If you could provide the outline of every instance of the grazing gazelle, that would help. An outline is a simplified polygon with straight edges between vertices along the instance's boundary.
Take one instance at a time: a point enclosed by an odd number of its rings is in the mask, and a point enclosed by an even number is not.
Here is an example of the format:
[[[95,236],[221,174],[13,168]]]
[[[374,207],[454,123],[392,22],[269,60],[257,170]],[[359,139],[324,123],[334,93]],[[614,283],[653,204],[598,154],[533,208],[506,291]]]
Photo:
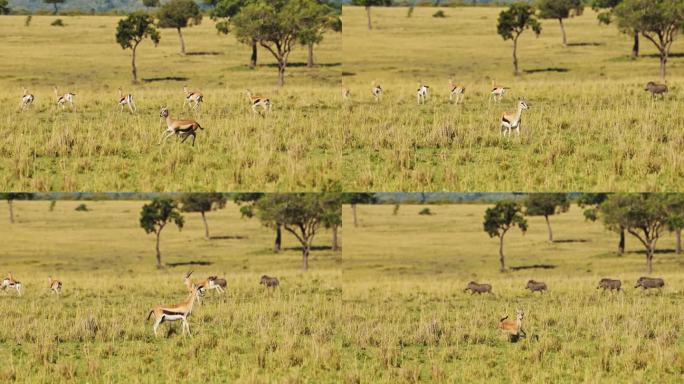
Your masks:
[[[521,98],[518,102],[518,107],[515,113],[504,113],[501,118],[500,122],[501,128],[501,136],[510,136],[511,130],[515,129],[518,136],[520,133],[521,119],[523,111],[529,108],[525,100]]]
[[[23,94],[21,100],[20,107],[20,111],[22,111],[27,110],[34,101],[35,99],[34,95],[29,93],[27,89],[23,87]]]
[[[8,288],[12,289],[16,289],[17,293],[18,291],[18,295],[22,294],[23,285],[18,281],[14,279],[11,273],[8,273],[8,277],[2,280],[0,287],[4,290]]]
[[[119,95],[118,104],[120,105],[120,109],[122,113],[124,109],[124,105],[128,107],[131,113],[134,113],[137,109],[134,102],[132,94],[128,94],[124,95],[122,90],[120,87],[118,90]]]
[[[183,91],[185,94],[185,102],[184,107],[192,105],[193,110],[199,107],[200,103],[204,102],[203,101],[203,95],[201,92],[197,91],[192,91],[188,90],[187,86],[183,86]]]
[[[180,304],[166,306],[162,305],[156,307],[149,312],[147,320],[154,315],[155,323],[154,321],[153,329],[155,337],[157,336],[157,330],[162,323],[166,321],[173,321],[182,320],[182,331],[184,335],[186,331],[191,336],[189,325],[187,319],[191,314],[195,302],[202,293],[202,291],[194,285],[190,294],[187,300]]]
[[[456,84],[454,83],[452,78],[450,78],[449,81],[449,100],[452,101],[452,100],[457,104],[458,104],[463,101],[465,94],[465,86]]]
[[[419,83],[419,87],[416,94],[418,102],[418,104],[423,104],[427,101],[429,90],[429,86]]]
[[[49,276],[48,278],[49,286],[50,289],[52,293],[57,294],[61,293],[62,286],[62,282]]]
[[[490,93],[490,102],[492,99],[496,102],[500,102],[503,98],[506,92],[506,91],[510,88],[497,85],[496,84],[495,80],[492,80],[492,89]]]
[[[253,112],[258,113],[257,108],[261,107],[265,111],[270,111],[272,103],[271,103],[270,99],[265,97],[253,95],[251,91],[247,88],[246,94],[251,104],[251,109],[252,107]]]
[[[522,328],[522,323],[524,315],[522,310],[518,309],[517,312],[515,321],[511,320],[508,320],[508,315],[500,319],[498,326],[499,330],[500,329],[508,334],[511,341],[516,341],[521,335],[526,337],[526,334]]]
[[[199,129],[203,129],[196,121],[191,119],[181,120],[175,120],[170,117],[168,108],[162,107],[159,115],[166,120],[167,128],[161,135],[165,134],[160,141],[165,141],[169,136],[178,135],[179,137],[183,137],[182,144],[188,137],[193,136],[192,145],[195,146],[196,131]]]
[[[65,94],[60,94],[58,89],[55,85],[55,87],[53,87],[54,92],[57,99],[57,106],[61,106],[64,110],[66,102],[67,103],[69,103],[71,107],[75,110],[74,99],[75,94],[71,92],[63,93]]]
[[[376,80],[375,79],[372,83],[371,93],[375,101],[375,102],[379,102],[382,96],[383,92],[383,91],[382,87],[378,84]]]

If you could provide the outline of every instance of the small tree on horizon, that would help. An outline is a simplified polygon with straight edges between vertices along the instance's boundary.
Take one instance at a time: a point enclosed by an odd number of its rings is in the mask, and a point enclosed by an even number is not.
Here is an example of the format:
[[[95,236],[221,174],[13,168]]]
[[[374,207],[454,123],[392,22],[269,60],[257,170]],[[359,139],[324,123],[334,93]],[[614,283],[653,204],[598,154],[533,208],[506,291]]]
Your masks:
[[[42,1],[46,4],[52,4],[54,8],[54,10],[53,14],[57,15],[59,10],[58,9],[58,4],[61,4],[65,3],[66,0],[44,0]]]
[[[365,9],[367,17],[367,26],[368,30],[372,30],[371,11],[371,7],[376,6],[392,6],[392,0],[352,0],[350,4],[357,6],[363,6]]]
[[[132,53],[131,62],[131,74],[133,83],[137,83],[136,51],[139,44],[146,38],[150,38],[156,47],[160,40],[160,36],[154,25],[154,18],[148,14],[137,12],[129,15],[124,19],[120,20],[117,27],[116,36],[117,43],[124,49],[131,49]]]
[[[180,42],[180,51],[182,55],[186,54],[185,44],[182,32],[182,28],[200,24],[202,20],[202,14],[198,5],[192,0],[172,0],[162,5],[158,12],[158,26],[161,28],[172,28],[177,30]]]
[[[544,216],[548,230],[548,241],[553,244],[553,234],[549,218],[549,216],[565,212],[569,209],[570,201],[565,193],[533,193],[528,195],[525,205],[526,206],[525,215],[530,216]]]
[[[160,5],[160,0],[142,0],[143,5],[149,10],[149,9],[157,7]]]
[[[14,224],[15,220],[14,216],[14,212],[13,201],[16,200],[32,200],[34,196],[32,193],[14,192],[2,192],[0,195],[0,200],[6,200],[8,204],[9,212],[9,220],[10,224]]]
[[[140,226],[144,229],[147,234],[151,233],[155,233],[156,237],[156,264],[157,268],[162,268],[160,246],[160,236],[162,231],[168,223],[173,223],[178,227],[179,231],[183,229],[184,219],[178,210],[177,203],[171,199],[167,198],[158,198],[147,204],[142,207],[140,218]]]
[[[230,26],[232,22],[232,18],[238,14],[249,2],[255,0],[205,0],[205,3],[213,7],[210,14],[211,19],[216,21],[215,27],[220,34],[230,34]],[[257,50],[258,43],[256,39],[252,38],[249,44],[251,47],[250,68],[256,68],[257,63],[258,48]]]
[[[583,0],[537,0],[536,6],[539,11],[539,17],[543,19],[553,19],[558,20],[561,29],[562,39],[562,43],[564,47],[567,47],[567,40],[565,28],[563,20],[572,17],[582,15],[584,8],[584,4]]]
[[[534,8],[528,4],[524,3],[514,3],[506,10],[501,12],[498,19],[497,30],[498,34],[505,40],[513,40],[513,57],[514,75],[519,75],[519,70],[517,52],[517,47],[518,39],[523,32],[527,29],[531,29],[538,36],[541,32],[541,25],[534,15]]]
[[[500,271],[503,272],[506,270],[504,252],[504,236],[512,228],[518,227],[523,234],[527,231],[528,225],[526,220],[522,214],[522,209],[520,205],[513,201],[500,201],[493,207],[487,209],[484,218],[484,230],[491,238],[495,237],[499,237],[499,251]]]
[[[359,204],[375,204],[378,200],[374,193],[363,193],[349,192],[342,194],[342,200],[343,204],[349,204],[351,207],[353,219],[353,223],[354,227],[358,227],[357,206]]]
[[[0,0],[0,15],[7,15],[11,13],[11,9],[9,6],[8,0]]]
[[[590,0],[590,4],[593,10],[597,12],[597,18],[600,24],[608,25],[612,23],[614,16],[614,9],[624,0]],[[639,30],[632,30],[633,38],[633,44],[630,56],[633,59],[639,57]]]
[[[205,232],[205,239],[208,240],[210,239],[209,229],[206,214],[207,212],[224,208],[226,203],[226,197],[220,193],[187,193],[182,195],[180,199],[181,207],[181,211],[186,212],[199,212],[203,221]]]
[[[586,220],[594,222],[598,220],[601,208],[601,204],[608,198],[609,194],[605,193],[582,193],[577,200],[579,207],[584,209],[583,214]],[[623,255],[625,251],[625,228],[618,225],[615,231],[619,233],[619,241],[617,255]]]

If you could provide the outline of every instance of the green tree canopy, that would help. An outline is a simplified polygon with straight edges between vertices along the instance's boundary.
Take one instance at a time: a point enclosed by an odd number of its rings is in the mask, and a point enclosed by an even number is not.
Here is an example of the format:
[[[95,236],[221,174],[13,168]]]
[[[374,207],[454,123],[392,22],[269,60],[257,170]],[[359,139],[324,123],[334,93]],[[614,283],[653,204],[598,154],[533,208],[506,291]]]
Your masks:
[[[563,46],[567,46],[567,39],[563,20],[583,13],[584,8],[584,4],[583,0],[537,0],[537,7],[539,11],[539,17],[543,19],[554,19],[558,20],[561,29]]]
[[[493,207],[487,209],[485,213],[483,226],[486,233],[491,237],[498,237],[500,243],[499,251],[500,271],[505,272],[505,261],[503,249],[504,243],[504,235],[511,229],[517,227],[524,233],[528,230],[528,226],[527,222],[522,213],[522,207],[517,203],[513,201],[500,201]]]
[[[160,42],[160,36],[154,25],[154,18],[147,14],[139,12],[128,15],[126,18],[119,21],[116,32],[116,42],[124,49],[131,49],[132,53],[131,70],[132,82],[137,84],[136,50],[138,46],[143,40],[147,38],[151,39],[155,46]]]
[[[541,32],[541,25],[534,15],[534,8],[528,4],[524,3],[514,3],[506,10],[502,11],[499,15],[497,27],[497,32],[505,40],[513,40],[513,58],[514,74],[518,76],[519,70],[517,52],[517,43],[520,36],[525,30],[530,29],[538,36]]]
[[[157,7],[160,5],[160,0],[142,0],[143,5],[148,8],[152,8]]]
[[[209,240],[210,238],[209,230],[206,213],[210,211],[224,208],[227,200],[225,196],[221,193],[187,193],[182,195],[180,199],[181,209],[184,212],[196,212],[200,213],[203,221],[205,232],[205,239]]]
[[[160,235],[163,229],[170,223],[175,224],[180,231],[184,224],[184,219],[178,209],[177,203],[169,198],[156,198],[151,203],[143,205],[140,216],[140,225],[146,233],[155,233],[156,237],[156,262],[157,268],[161,268]]]
[[[533,193],[528,195],[528,197],[525,203],[526,209],[525,214],[529,216],[544,216],[548,230],[548,236],[549,242],[553,242],[553,234],[549,220],[549,216],[559,213],[565,212],[569,209],[570,201],[565,193]]]
[[[325,3],[321,3],[310,1],[306,5],[302,10],[302,16],[303,26],[302,30],[299,34],[299,42],[306,47],[308,52],[307,63],[307,67],[313,67],[314,61],[313,49],[314,45],[320,44],[326,31],[331,30],[337,32],[342,32],[342,24],[337,10]]]
[[[238,14],[246,4],[254,0],[205,0],[205,2],[213,7],[210,14],[211,18],[216,21],[215,26],[219,33],[226,34],[230,33],[232,18]],[[249,43],[252,49],[250,60],[250,67],[255,68],[257,64],[257,40],[253,38]]]
[[[0,0],[0,15],[6,15],[11,13],[11,9],[9,6],[8,0]]]
[[[163,4],[159,10],[157,17],[158,17],[158,26],[161,28],[172,28],[177,30],[180,42],[181,50],[181,54],[186,55],[185,45],[182,33],[182,28],[200,24],[202,20],[202,14],[198,5],[192,0],[172,0],[167,3]]]

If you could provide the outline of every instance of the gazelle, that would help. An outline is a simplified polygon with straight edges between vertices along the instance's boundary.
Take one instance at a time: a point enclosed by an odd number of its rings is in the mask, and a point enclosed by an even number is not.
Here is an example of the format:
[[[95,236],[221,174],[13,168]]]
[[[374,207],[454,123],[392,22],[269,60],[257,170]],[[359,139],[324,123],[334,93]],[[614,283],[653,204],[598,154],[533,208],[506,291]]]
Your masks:
[[[58,280],[54,279],[50,276],[48,277],[49,287],[52,293],[56,294],[60,294],[62,287],[62,282]]]
[[[187,86],[183,86],[183,91],[185,94],[185,102],[184,106],[192,106],[191,109],[197,109],[203,101],[203,94],[198,91],[189,91]]]
[[[137,109],[134,102],[132,94],[128,94],[124,95],[122,90],[120,87],[118,90],[119,95],[118,104],[120,105],[121,111],[122,113],[124,109],[124,105],[128,107],[131,113],[134,113]]]
[[[196,284],[191,281],[190,277],[194,271],[191,271],[186,274],[184,278],[184,282],[187,288],[191,291],[193,286],[197,287],[204,293],[207,289],[211,289],[219,291],[220,293],[224,293],[227,286],[227,282],[225,278],[221,278],[217,276],[210,276],[205,280]]]
[[[15,280],[11,273],[8,273],[8,277],[2,280],[0,287],[3,291],[4,290],[8,288],[12,289],[16,289],[18,296],[22,294],[23,285],[19,281]]]
[[[375,102],[379,102],[382,96],[383,92],[383,90],[381,86],[374,80],[372,83],[371,93],[375,101]]]
[[[251,109],[252,107],[253,112],[258,113],[257,108],[261,107],[265,111],[270,111],[272,103],[271,103],[270,99],[265,97],[253,95],[251,91],[247,88],[246,94],[251,104]]]
[[[454,83],[452,78],[450,78],[449,81],[449,99],[450,101],[454,100],[456,105],[463,101],[465,94],[465,86],[456,84]]]
[[[341,89],[342,99],[345,101],[351,101],[351,92],[349,88],[343,87]]]
[[[510,88],[497,85],[496,84],[495,80],[492,80],[492,89],[490,93],[490,102],[492,99],[496,102],[500,102],[503,98],[506,92],[506,91]]]
[[[416,94],[417,96],[418,104],[423,104],[427,101],[429,90],[429,86],[419,83],[419,87]]]
[[[179,137],[183,137],[182,144],[188,137],[193,136],[192,145],[195,145],[196,131],[199,129],[203,129],[196,121],[191,119],[181,120],[175,120],[170,117],[168,108],[161,106],[160,117],[165,119],[168,128],[161,134],[164,135],[160,141],[160,143],[173,135],[178,135]]]
[[[23,94],[21,100],[20,107],[20,111],[22,111],[27,110],[34,101],[35,99],[34,95],[29,93],[27,89],[23,87]]]
[[[516,320],[509,320],[507,315],[500,319],[498,326],[502,331],[508,333],[511,341],[516,341],[521,335],[526,337],[526,332],[522,329],[522,325],[524,314],[522,310],[518,309],[516,315]]]
[[[525,100],[521,98],[518,102],[518,107],[516,113],[504,113],[501,118],[500,125],[501,123],[501,136],[510,136],[511,130],[515,129],[518,135],[520,134],[521,118],[523,111],[529,108]]]
[[[192,290],[187,300],[182,303],[174,305],[161,305],[156,307],[149,312],[147,320],[154,315],[155,323],[154,321],[153,329],[155,337],[157,337],[157,332],[160,325],[166,321],[173,321],[182,320],[182,331],[184,335],[186,331],[191,337],[190,328],[187,319],[191,314],[195,302],[203,292],[197,286],[192,286]]]
[[[66,102],[70,104],[71,108],[75,110],[74,97],[76,94],[69,92],[60,95],[58,89],[55,85],[55,87],[53,87],[54,92],[57,99],[57,106],[61,106],[64,110]]]

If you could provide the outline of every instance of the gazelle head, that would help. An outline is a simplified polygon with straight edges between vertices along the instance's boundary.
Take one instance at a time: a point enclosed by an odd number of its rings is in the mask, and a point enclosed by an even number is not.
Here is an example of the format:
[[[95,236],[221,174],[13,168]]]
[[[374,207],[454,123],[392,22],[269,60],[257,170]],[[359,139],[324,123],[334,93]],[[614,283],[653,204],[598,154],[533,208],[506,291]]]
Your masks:
[[[524,312],[520,309],[517,309],[516,314],[516,320],[521,321],[522,321],[524,316]]]
[[[183,88],[183,92],[187,94],[188,93],[189,93],[188,89],[186,85],[184,85]]]
[[[527,110],[529,107],[527,103],[523,98],[519,99],[518,105],[521,110]]]
[[[58,88],[57,86],[53,86],[53,89],[56,96],[60,95],[59,94]]]
[[[169,116],[169,111],[167,107],[163,107],[163,105],[160,109],[160,117],[165,118]]]
[[[183,282],[188,283],[190,281],[190,277],[194,271],[191,271],[187,272],[184,276]]]
[[[252,96],[252,93],[250,89],[246,89],[245,92],[245,93],[248,97],[249,98],[253,97]]]

